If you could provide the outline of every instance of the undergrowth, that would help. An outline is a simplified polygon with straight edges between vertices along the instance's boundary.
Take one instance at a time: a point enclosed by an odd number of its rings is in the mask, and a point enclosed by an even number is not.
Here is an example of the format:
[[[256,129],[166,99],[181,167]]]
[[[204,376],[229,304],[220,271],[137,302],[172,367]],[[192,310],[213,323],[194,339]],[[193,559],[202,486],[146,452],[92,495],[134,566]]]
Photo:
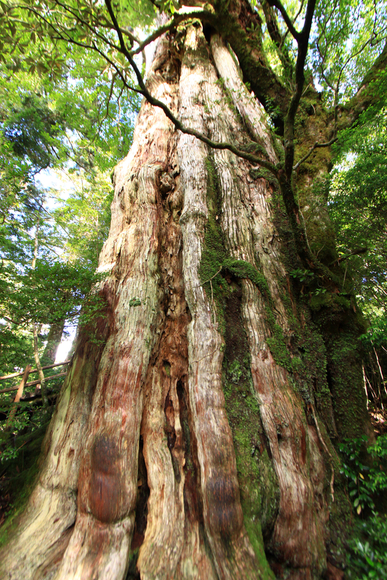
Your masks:
[[[346,578],[350,580],[381,580],[387,577],[387,528],[386,501],[385,496],[387,488],[387,435],[381,435],[375,444],[366,447],[367,436],[344,441],[339,447],[343,459],[342,473],[347,478],[349,495],[356,514],[355,523],[352,536],[349,540],[348,545]]]

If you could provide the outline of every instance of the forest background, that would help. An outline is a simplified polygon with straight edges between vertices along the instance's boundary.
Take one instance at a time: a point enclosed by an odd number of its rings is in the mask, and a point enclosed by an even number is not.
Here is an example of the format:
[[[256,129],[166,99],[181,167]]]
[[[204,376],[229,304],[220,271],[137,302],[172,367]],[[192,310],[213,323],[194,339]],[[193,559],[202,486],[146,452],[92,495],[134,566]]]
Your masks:
[[[73,35],[72,42],[57,38],[48,24],[36,16],[44,14],[43,2],[0,2],[0,261],[0,376],[22,372],[28,365],[37,368],[55,363],[56,350],[69,326],[84,325],[97,316],[102,304],[92,292],[99,252],[108,233],[112,195],[111,172],[118,161],[128,153],[141,95],[128,89],[127,84],[137,85],[131,69],[117,54],[111,63],[103,55],[103,40],[95,39],[96,50],[87,49],[83,29]],[[355,126],[340,133],[333,146],[332,171],[320,186],[328,197],[330,215],[335,227],[340,258],[353,282],[358,303],[368,322],[368,330],[361,338],[364,349],[364,384],[375,431],[382,436],[385,432],[387,393],[386,229],[387,215],[387,119],[385,79],[379,78],[373,87],[379,96],[361,116]],[[328,106],[349,100],[371,63],[384,46],[387,31],[385,3],[357,2],[335,2],[335,12],[324,2],[318,3],[316,22],[312,30],[308,64]],[[20,376],[2,381],[0,395],[1,442],[0,477],[3,495],[0,523],[22,506],[36,471],[37,454],[64,377],[27,388],[16,408],[13,402]],[[378,560],[379,541],[387,527],[384,518],[376,515],[375,501],[387,478],[382,470],[371,482],[369,469],[358,457],[359,441],[344,443],[343,448],[354,506],[362,526],[352,546],[353,565],[371,578]],[[121,25],[133,44],[155,31],[158,6],[144,0],[135,4],[121,1],[119,9],[125,16]],[[102,22],[102,3],[82,1],[76,8],[87,22]],[[297,268],[290,273],[303,291],[307,292],[309,271]],[[280,67],[272,36],[266,31],[265,41],[273,68]],[[161,7],[173,18],[179,8],[170,0]],[[380,461],[387,459],[386,445],[371,450]],[[146,55],[138,50],[137,64],[145,75]],[[53,3],[68,11],[76,10],[72,3]],[[253,6],[262,15],[268,5],[264,1]],[[296,3],[288,2],[288,12],[296,13]],[[369,534],[376,521],[378,538]],[[126,79],[117,74],[117,62]],[[63,372],[52,368],[47,375]],[[290,55],[294,48],[288,37]],[[368,486],[361,487],[365,476]],[[47,186],[52,179],[57,186]]]

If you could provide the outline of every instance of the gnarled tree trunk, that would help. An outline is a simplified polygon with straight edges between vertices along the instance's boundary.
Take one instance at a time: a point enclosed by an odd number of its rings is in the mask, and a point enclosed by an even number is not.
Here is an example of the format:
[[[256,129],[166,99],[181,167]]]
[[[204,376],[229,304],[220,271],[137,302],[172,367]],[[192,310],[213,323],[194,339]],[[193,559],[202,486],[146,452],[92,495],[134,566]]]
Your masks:
[[[16,535],[2,553],[0,568],[4,579],[121,579],[133,576],[136,565],[140,579],[324,578],[328,567],[341,566],[338,550],[342,522],[350,510],[340,485],[337,455],[331,441],[343,425],[341,414],[335,415],[335,396],[346,384],[336,356],[337,320],[342,320],[343,332],[356,334],[344,310],[328,308],[313,317],[305,301],[300,303],[292,287],[289,269],[298,267],[294,246],[275,182],[227,150],[212,150],[192,136],[178,133],[162,111],[143,102],[130,153],[116,168],[111,230],[100,257],[99,271],[106,274],[97,291],[106,298],[106,311],[92,328],[83,328],[44,446],[45,457],[38,481]],[[207,42],[199,26],[190,26],[179,45],[173,36],[160,40],[147,84],[153,95],[163,101],[189,126],[217,141],[258,141],[275,164],[277,152],[261,106],[248,94],[232,56],[216,34]],[[361,381],[353,385],[359,430],[366,421]],[[343,361],[356,366],[349,349],[343,351]]]

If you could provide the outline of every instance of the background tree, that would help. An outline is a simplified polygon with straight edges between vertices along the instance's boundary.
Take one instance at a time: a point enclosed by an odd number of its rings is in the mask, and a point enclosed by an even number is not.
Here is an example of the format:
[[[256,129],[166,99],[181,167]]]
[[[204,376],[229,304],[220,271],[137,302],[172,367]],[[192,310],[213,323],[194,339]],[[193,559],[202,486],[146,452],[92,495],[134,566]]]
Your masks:
[[[136,97],[121,102],[123,90],[113,86],[103,63],[72,50],[60,55],[54,48],[47,59],[44,44],[34,32],[27,36],[5,28],[2,35],[4,40],[1,91],[1,160],[2,182],[1,202],[2,228],[1,234],[2,258],[2,305],[4,320],[2,332],[2,369],[3,375],[24,364],[29,355],[25,345],[7,359],[5,354],[10,340],[14,344],[20,333],[16,330],[36,317],[43,325],[58,324],[61,328],[65,320],[78,315],[80,299],[89,289],[105,233],[111,186],[109,175],[112,165],[120,156],[122,147],[128,148],[132,132],[133,112],[137,107]],[[64,200],[55,202],[35,178],[43,169],[65,168],[72,173],[72,185]],[[37,273],[31,276],[30,266],[32,261],[34,228],[38,220],[41,225],[40,246]],[[88,232],[74,230],[74,224],[88,221]],[[88,206],[84,201],[93,190],[93,201]],[[7,15],[7,6],[3,5],[3,14]],[[117,122],[118,112],[123,118]]]
[[[99,272],[106,275],[94,288],[106,301],[105,313],[80,331],[73,363],[44,443],[45,459],[27,510],[2,562],[3,575],[45,578],[124,578],[135,564],[141,577],[306,578],[338,577],[344,564],[342,546],[351,512],[334,443],[371,432],[365,406],[359,335],[366,330],[354,298],[353,284],[336,251],[333,229],[327,212],[324,179],[332,165],[331,147],[342,130],[352,126],[372,103],[382,106],[379,89],[385,81],[384,6],[316,3],[286,7],[276,0],[254,7],[246,2],[217,2],[195,7],[163,6],[173,15],[144,41],[137,41],[130,26],[133,13],[128,2],[91,3],[27,2],[21,6],[6,5],[4,31],[23,20],[22,34],[49,35],[55,50],[70,44],[102,56],[121,85],[145,95],[130,154],[116,167],[111,229],[100,257]],[[135,57],[147,43],[160,38],[146,85]],[[347,74],[361,52],[363,62],[372,64],[354,89]],[[313,63],[327,87],[324,98],[313,85]],[[355,15],[366,36],[358,41],[349,25]],[[270,56],[279,57],[271,67]]]
[[[79,317],[80,305],[90,289],[98,259],[98,254],[109,228],[111,192],[110,166],[119,158],[122,145],[127,148],[131,140],[133,117],[137,104],[136,98],[128,99],[121,105],[122,91],[112,86],[112,79],[100,69],[96,58],[89,62],[84,53],[82,63],[74,59],[74,51],[58,61],[39,62],[39,55],[44,53],[41,41],[35,37],[28,43],[14,40],[3,47],[0,85],[1,99],[1,189],[0,348],[0,375],[11,375],[30,364],[35,367],[34,354],[43,366],[53,364],[65,325],[72,325]],[[0,448],[3,478],[2,493],[6,496],[9,487],[16,496],[22,479],[19,473],[29,466],[30,447],[38,449],[37,441],[53,410],[52,406],[42,413],[40,393],[34,395],[36,384],[26,388],[11,426],[7,419],[15,395],[13,391],[0,394],[0,413],[5,427]],[[45,189],[39,181],[42,170],[67,172],[67,189],[60,187],[58,192]],[[48,383],[51,406],[63,379]],[[82,318],[87,320],[98,307],[98,300],[90,300]],[[17,377],[1,383],[2,390],[13,387]],[[62,369],[54,368],[47,373],[63,376]],[[118,111],[126,117],[117,123]]]

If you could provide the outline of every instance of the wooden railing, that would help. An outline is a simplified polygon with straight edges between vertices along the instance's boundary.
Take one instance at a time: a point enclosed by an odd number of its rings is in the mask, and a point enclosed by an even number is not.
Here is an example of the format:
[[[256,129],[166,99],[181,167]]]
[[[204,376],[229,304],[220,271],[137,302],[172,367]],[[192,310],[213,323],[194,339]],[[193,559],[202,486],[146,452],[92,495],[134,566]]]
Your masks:
[[[38,386],[42,383],[42,378],[27,383],[29,375],[38,372],[38,368],[32,369],[31,365],[27,365],[24,371],[14,373],[0,377],[0,381],[7,380],[21,376],[22,376],[21,382],[16,386],[10,387],[0,390],[0,394],[15,391],[17,392],[5,426],[6,431],[12,423],[17,411],[18,405],[23,396],[24,388],[32,386],[36,386],[35,393],[28,393],[27,401],[31,401],[41,397],[43,393],[41,393]],[[49,365],[42,367],[41,371],[67,365],[71,362],[69,360],[62,362]],[[64,376],[68,373],[66,372],[56,374],[45,377],[43,376],[44,383]]]
[[[20,395],[17,401],[21,399],[24,389],[24,388],[41,384],[41,379],[27,382],[29,375],[38,372],[38,369],[31,369],[31,365],[27,365],[27,367],[23,371],[3,376],[0,377],[0,381],[15,378],[19,376],[23,377],[19,385],[0,390],[0,394],[8,392],[17,391],[18,392],[15,398],[15,403],[20,390]],[[49,365],[42,367],[42,370],[45,370],[61,366],[67,365],[71,362],[69,360],[62,362]],[[68,373],[66,372],[55,374],[44,378],[45,382],[48,381],[63,377]]]

